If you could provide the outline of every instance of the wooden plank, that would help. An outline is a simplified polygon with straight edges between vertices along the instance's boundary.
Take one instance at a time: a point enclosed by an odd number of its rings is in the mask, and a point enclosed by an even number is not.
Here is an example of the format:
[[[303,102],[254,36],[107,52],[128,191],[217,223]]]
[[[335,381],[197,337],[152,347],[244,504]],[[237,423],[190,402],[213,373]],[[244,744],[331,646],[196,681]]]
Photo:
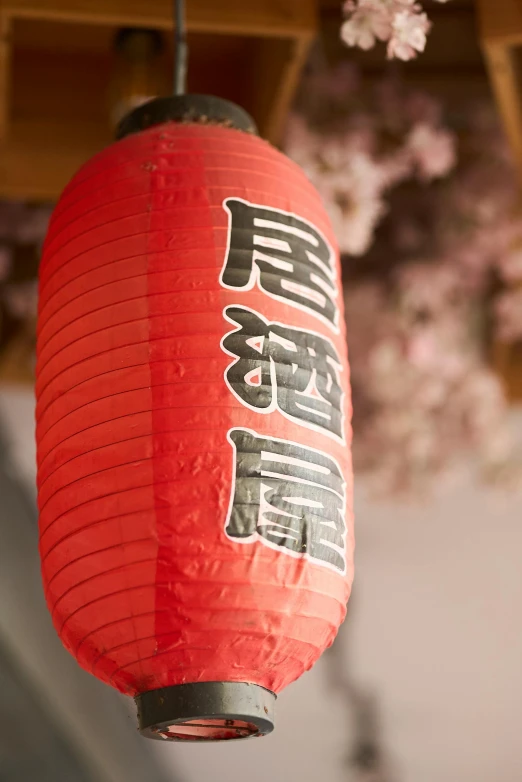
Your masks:
[[[15,45],[12,60],[12,86],[11,119],[14,123],[19,120],[41,122],[49,121],[62,122],[67,125],[83,122],[97,125],[105,129],[109,139],[110,93],[109,88],[112,62],[109,51],[101,55],[84,52],[61,52],[49,49],[26,50]],[[69,138],[72,143],[76,138],[70,133]]]
[[[514,45],[522,43],[522,3],[518,0],[477,0],[477,6],[480,38],[486,44],[493,44]]]
[[[486,59],[490,80],[497,104],[514,157],[519,174],[522,182],[522,90],[516,50],[501,43],[486,43],[483,48]]]
[[[88,49],[69,52],[63,50],[27,49],[15,47],[13,62],[13,80],[12,125],[9,139],[0,146],[0,197],[17,199],[56,200],[67,182],[84,162],[113,141],[109,120],[109,97],[107,89],[111,72],[110,52],[92,53]],[[191,91],[215,93],[239,103],[251,112],[261,129],[280,127],[292,90],[292,78],[297,78],[295,62],[288,74],[271,70],[266,76],[257,70],[260,65],[252,54],[265,42],[268,56],[271,46],[288,46],[293,43],[279,39],[270,42],[237,36],[214,36],[210,34],[192,34],[189,84]],[[258,90],[252,90],[252,84],[265,84],[266,105],[256,101]],[[272,114],[273,102],[277,113],[277,121]],[[73,30],[81,29],[81,25],[70,25]],[[56,24],[59,30],[69,25]]]
[[[261,117],[259,128],[261,135],[276,146],[281,142],[285,122],[312,39],[311,35],[294,40],[260,41],[254,60],[254,69],[255,89],[252,93],[252,105],[247,107],[254,117]]]
[[[309,34],[315,27],[314,4],[308,0],[254,0],[191,0],[187,4],[187,26],[190,31],[195,31],[269,37],[298,37]],[[172,0],[3,0],[4,12],[11,17],[87,23],[121,27],[126,26],[171,29],[173,24]]]
[[[508,398],[513,402],[522,400],[522,342],[512,343],[506,343],[498,342],[493,345],[492,356],[492,365],[503,381]]]
[[[497,0],[493,3],[489,0],[477,0],[480,39],[489,74],[491,84],[520,176],[522,181],[522,85],[520,77],[520,62],[517,47],[522,44],[522,3],[518,0]]]
[[[302,36],[292,44],[293,51],[271,105],[269,109],[267,122],[262,135],[274,144],[281,144],[284,130],[284,125],[289,112],[294,95],[297,89],[301,72],[304,66],[313,40],[313,36]]]
[[[172,53],[170,48],[171,0],[47,0],[3,0],[2,15],[12,23],[13,49],[10,86],[13,98],[10,112],[4,112],[4,125],[9,123],[9,135],[0,146],[0,197],[55,200],[68,180],[85,161],[111,141],[109,96],[108,91],[113,65],[111,50],[115,29],[126,24],[164,29],[168,44],[162,66],[170,79]],[[251,112],[263,135],[274,143],[280,142],[282,128],[308,49],[316,30],[315,0],[258,0],[249,4],[234,0],[192,0],[188,4],[191,61],[189,84],[191,91],[218,94],[242,105]]]
[[[34,385],[34,370],[33,366],[34,354],[34,348],[32,344],[32,340],[28,339],[27,335],[20,335],[9,342],[4,351],[0,352],[0,385]]]
[[[50,20],[23,18],[19,19],[13,18],[13,42],[15,50],[36,51],[56,54],[63,52],[69,55],[73,53],[78,56],[82,54],[90,54],[105,55],[112,50],[116,33],[115,28],[110,26],[93,25],[84,23],[58,22]]]
[[[480,36],[491,84],[513,154],[521,182],[522,182],[522,83],[520,69],[521,61],[519,48],[522,44],[522,3],[518,0],[477,0]],[[514,343],[497,342],[492,345],[492,364],[502,379],[509,399],[513,401],[520,401],[522,397],[522,342]]]
[[[84,123],[70,123],[65,125],[61,122],[29,120],[14,121],[9,139],[0,149],[0,197],[14,199],[52,201],[58,197],[65,185],[82,164],[111,141],[110,130],[94,125],[90,126]]]
[[[11,23],[8,17],[0,13],[0,142],[7,136],[9,120],[9,108],[10,104],[11,52],[10,35]]]

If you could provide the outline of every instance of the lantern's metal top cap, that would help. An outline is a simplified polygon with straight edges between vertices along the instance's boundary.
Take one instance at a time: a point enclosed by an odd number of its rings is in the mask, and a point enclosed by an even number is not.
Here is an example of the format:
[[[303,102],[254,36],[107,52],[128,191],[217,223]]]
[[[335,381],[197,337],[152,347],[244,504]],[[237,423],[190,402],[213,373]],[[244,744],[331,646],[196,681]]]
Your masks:
[[[274,693],[256,684],[240,682],[197,682],[173,686],[141,693],[135,698],[138,709],[139,730],[143,736],[160,740],[214,742],[264,736],[271,732],[274,726],[274,706],[276,698]]]
[[[118,126],[116,136],[118,140],[130,135],[147,129],[153,126],[170,122],[183,123],[213,124],[220,125],[257,135],[258,131],[253,120],[246,111],[232,102],[212,96],[200,95],[185,95],[156,98],[142,105],[135,109],[122,119]]]

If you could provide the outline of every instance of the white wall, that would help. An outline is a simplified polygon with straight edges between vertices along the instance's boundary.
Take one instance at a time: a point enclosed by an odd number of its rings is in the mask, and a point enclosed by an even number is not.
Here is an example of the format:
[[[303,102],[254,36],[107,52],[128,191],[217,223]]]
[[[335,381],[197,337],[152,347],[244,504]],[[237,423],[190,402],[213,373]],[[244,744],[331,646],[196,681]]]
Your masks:
[[[521,782],[522,771],[522,494],[503,498],[476,488],[465,475],[452,486],[439,491],[427,507],[403,507],[370,503],[360,488],[357,498],[357,563],[356,585],[347,632],[338,645],[359,684],[377,693],[382,708],[383,734],[394,762],[397,782]],[[350,748],[350,724],[342,696],[331,688],[327,656],[305,677],[282,694],[278,706],[276,734],[263,740],[220,745],[160,745],[157,750],[167,768],[175,765],[188,782],[294,782],[343,782],[351,778],[341,761]],[[31,402],[0,396],[0,413],[7,413],[23,469],[29,475],[33,454],[30,438]]]
[[[357,677],[377,688],[382,700],[387,741],[396,756],[402,782],[514,782],[522,779],[522,495],[503,502],[464,483],[437,497],[432,505],[420,511],[413,508],[373,507],[360,500],[358,504],[358,576],[352,640]]]

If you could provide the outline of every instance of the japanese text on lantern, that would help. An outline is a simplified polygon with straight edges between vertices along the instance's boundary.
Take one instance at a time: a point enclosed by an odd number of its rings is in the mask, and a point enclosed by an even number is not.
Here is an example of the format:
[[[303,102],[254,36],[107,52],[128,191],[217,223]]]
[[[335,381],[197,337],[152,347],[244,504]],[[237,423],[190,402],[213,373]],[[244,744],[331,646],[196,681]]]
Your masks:
[[[345,542],[346,484],[337,461],[322,451],[292,441],[259,435],[251,430],[235,428],[227,433],[234,452],[233,483],[225,531],[228,537],[239,542],[252,543],[257,541],[291,555],[304,557],[343,573],[346,569]],[[221,340],[222,350],[233,359],[225,373],[225,382],[229,390],[242,405],[258,414],[267,414],[276,410],[300,427],[322,433],[340,443],[344,443],[343,393],[340,380],[342,364],[333,342],[322,334],[277,321],[269,321],[259,312],[238,304],[226,307],[222,315],[233,327]],[[295,214],[229,197],[223,204],[229,218],[227,251],[220,279],[222,287],[239,291],[248,291],[256,286],[265,294],[312,316],[335,334],[339,333],[335,255],[327,240],[315,226]]]

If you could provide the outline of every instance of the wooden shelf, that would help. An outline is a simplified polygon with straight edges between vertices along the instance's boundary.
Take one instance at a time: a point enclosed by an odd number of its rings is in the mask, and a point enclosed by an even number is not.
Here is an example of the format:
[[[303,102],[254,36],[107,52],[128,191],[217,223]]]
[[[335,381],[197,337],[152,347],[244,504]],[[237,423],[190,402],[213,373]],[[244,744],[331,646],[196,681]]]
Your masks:
[[[313,35],[316,23],[315,4],[305,0],[252,0],[245,2],[234,0],[191,0],[187,5],[187,25],[189,30],[195,32],[209,32],[213,34],[228,34],[258,36],[270,38],[284,37],[299,38]],[[3,0],[3,13],[6,17],[69,22],[118,27],[142,27],[167,30],[172,29],[172,0]]]
[[[109,86],[114,67],[113,42],[117,30],[123,27],[145,27],[163,32],[165,52],[161,65],[168,80],[172,67],[171,33],[172,27],[172,0],[3,0],[0,9],[0,198],[56,199],[66,183],[82,163],[111,141]],[[285,117],[296,87],[300,71],[316,31],[315,0],[191,0],[187,8],[190,54],[189,90],[193,92],[216,94],[237,102],[252,114],[263,136],[277,145],[280,139]]]
[[[39,202],[53,202],[80,166],[112,141],[110,88],[116,65],[113,44],[117,31],[124,27],[159,30],[164,44],[158,67],[169,85],[172,71],[172,0],[0,0],[0,198]],[[277,145],[309,46],[316,33],[316,0],[191,0],[187,5],[187,22],[190,53],[189,88],[191,92],[218,95],[238,103],[251,113],[262,135]],[[22,331],[7,340],[0,351],[0,382],[32,382],[32,339]]]

